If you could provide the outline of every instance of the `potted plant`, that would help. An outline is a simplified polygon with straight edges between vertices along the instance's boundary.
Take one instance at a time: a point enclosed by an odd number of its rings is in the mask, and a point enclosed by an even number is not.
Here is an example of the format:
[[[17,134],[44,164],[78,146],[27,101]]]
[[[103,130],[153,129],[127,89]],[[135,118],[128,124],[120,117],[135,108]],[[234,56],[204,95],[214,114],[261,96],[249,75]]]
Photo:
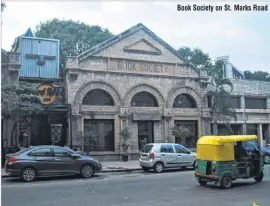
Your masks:
[[[121,141],[120,146],[122,147],[122,151],[123,151],[121,155],[122,157],[122,161],[128,162],[126,161],[128,161],[129,153],[129,146],[130,148],[129,140],[131,136],[131,134],[128,129],[129,128],[125,128],[121,130],[120,135]]]

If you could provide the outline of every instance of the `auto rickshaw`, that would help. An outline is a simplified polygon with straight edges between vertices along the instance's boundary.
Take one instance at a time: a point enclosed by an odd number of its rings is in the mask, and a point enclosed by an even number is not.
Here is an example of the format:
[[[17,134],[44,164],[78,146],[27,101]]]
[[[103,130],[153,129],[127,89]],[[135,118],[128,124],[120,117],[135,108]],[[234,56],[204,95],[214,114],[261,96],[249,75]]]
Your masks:
[[[264,176],[263,169],[264,165],[263,160],[263,155],[259,146],[257,136],[255,135],[234,135],[230,136],[202,136],[197,142],[197,152],[195,170],[195,177],[200,185],[205,185],[209,182],[214,182],[214,185],[220,186],[221,188],[228,189],[232,187],[232,183],[234,180],[242,178],[243,179],[254,178],[258,182],[262,181]],[[235,158],[235,154],[238,150],[238,145],[245,143],[247,141],[254,141],[256,146],[252,151],[246,152],[246,156],[240,159],[241,160]]]

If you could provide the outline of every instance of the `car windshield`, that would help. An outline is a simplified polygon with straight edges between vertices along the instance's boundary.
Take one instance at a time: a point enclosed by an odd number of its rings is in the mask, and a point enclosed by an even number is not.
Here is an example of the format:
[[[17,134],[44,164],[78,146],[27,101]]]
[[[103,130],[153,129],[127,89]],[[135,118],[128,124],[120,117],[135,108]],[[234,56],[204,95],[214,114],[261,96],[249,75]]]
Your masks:
[[[153,145],[145,145],[141,151],[143,153],[149,153],[153,147]]]

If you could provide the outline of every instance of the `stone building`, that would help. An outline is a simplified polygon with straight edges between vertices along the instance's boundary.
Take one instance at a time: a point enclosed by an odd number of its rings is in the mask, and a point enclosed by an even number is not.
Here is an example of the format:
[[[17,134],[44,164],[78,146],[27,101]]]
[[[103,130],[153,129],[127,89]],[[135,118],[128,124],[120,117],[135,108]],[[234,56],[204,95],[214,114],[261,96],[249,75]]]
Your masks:
[[[19,59],[19,54],[14,52],[8,52],[2,49],[1,50],[1,85],[18,85],[19,83],[19,71],[21,64],[20,66]],[[12,140],[16,142],[15,137],[13,138],[10,138],[12,134],[12,132],[15,122],[12,118],[2,116],[4,115],[2,113],[1,118],[1,139],[2,147],[4,146],[8,146],[12,145]]]
[[[232,97],[231,101],[232,105],[236,112],[236,121],[231,122],[233,130],[235,134],[253,134],[258,135],[261,145],[270,144],[270,82],[256,81],[252,80],[230,79],[234,86],[234,89],[232,93]],[[222,125],[220,125],[219,131],[222,133]]]
[[[92,155],[109,154],[112,159],[120,155],[120,139],[119,135],[121,128],[128,127],[132,133],[131,144],[131,153],[136,155],[145,142],[162,142],[175,141],[171,134],[171,130],[175,123],[189,129],[189,135],[184,144],[190,147],[194,146],[198,137],[205,133],[204,119],[209,115],[207,105],[203,98],[206,92],[205,82],[208,77],[191,64],[187,62],[170,46],[142,24],[139,24],[131,28],[76,57],[69,57],[65,71],[65,94],[66,102],[72,105],[72,136],[76,137],[81,130],[86,138],[85,147],[89,146]],[[73,138],[73,147],[81,147],[79,138]]]
[[[150,142],[177,142],[193,148],[201,135],[210,135],[212,128],[211,110],[208,106],[207,89],[207,82],[209,78],[204,70],[200,70],[185,60],[170,46],[141,23],[131,28],[83,53],[76,57],[68,57],[64,72],[65,90],[65,101],[72,106],[71,124],[72,132],[72,147],[81,150],[90,151],[91,155],[103,155],[107,158],[118,159],[121,152],[119,132],[127,126],[131,132],[131,145],[130,150],[131,156],[135,157],[144,144]],[[232,122],[235,133],[246,133],[250,123],[256,123],[252,131],[257,133],[266,139],[267,134],[269,135],[270,112],[269,98],[270,84],[265,82],[251,82],[243,80],[232,80],[235,86],[233,101],[238,117],[236,122]],[[175,125],[186,131],[185,139],[175,138],[172,134],[172,129]],[[83,145],[79,133],[83,134],[85,139]],[[219,129],[222,134],[222,122],[220,122]]]

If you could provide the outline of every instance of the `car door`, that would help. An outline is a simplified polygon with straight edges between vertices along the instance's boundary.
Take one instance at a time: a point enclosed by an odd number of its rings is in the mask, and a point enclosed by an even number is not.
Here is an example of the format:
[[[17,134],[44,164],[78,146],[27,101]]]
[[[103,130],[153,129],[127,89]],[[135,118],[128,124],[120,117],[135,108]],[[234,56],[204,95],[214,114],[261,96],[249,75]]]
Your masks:
[[[188,166],[192,165],[193,161],[193,157],[194,156],[190,155],[190,151],[186,149],[186,148],[181,145],[177,144],[175,144],[174,147],[176,154],[176,158],[177,166]]]
[[[176,163],[176,158],[175,153],[173,147],[173,145],[167,144],[163,145],[161,145],[160,148],[160,158],[164,164],[166,168],[167,167],[174,167]]]
[[[76,169],[76,159],[73,158],[71,152],[65,149],[61,148],[52,148],[55,160],[54,167],[57,173],[60,174],[65,174],[74,173]]]
[[[32,160],[31,165],[37,170],[38,176],[48,176],[54,173],[55,173],[53,165],[54,165],[54,158],[51,150],[50,147],[47,147],[43,148],[39,148],[27,154],[31,160]]]

